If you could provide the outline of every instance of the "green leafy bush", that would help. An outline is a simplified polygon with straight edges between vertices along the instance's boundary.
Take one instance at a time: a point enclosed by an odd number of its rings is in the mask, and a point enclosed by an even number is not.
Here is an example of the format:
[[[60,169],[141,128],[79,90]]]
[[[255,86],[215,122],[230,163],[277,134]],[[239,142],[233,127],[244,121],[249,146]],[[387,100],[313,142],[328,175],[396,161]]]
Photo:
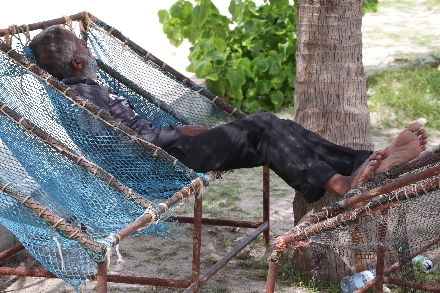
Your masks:
[[[231,0],[229,8],[232,18],[221,15],[213,3],[209,0],[199,0],[194,7],[190,1],[179,1],[172,5],[169,11],[161,9],[158,13],[160,22],[163,26],[163,30],[173,46],[179,46],[185,38],[194,46],[190,48],[188,71],[193,72],[199,77],[207,79],[207,88],[220,97],[224,97],[230,104],[249,113],[255,111],[259,108],[269,111],[279,108],[283,103],[292,102],[295,72],[296,10],[287,0],[266,0],[264,5],[256,6],[254,2],[249,0],[242,1]]]
[[[190,1],[180,0],[171,6],[169,10],[162,9],[158,12],[159,20],[171,44],[177,47],[186,39],[192,44],[188,58],[191,63],[185,70],[195,73],[197,77],[206,79],[208,89],[235,107],[249,113],[254,112],[260,108],[269,111],[277,109],[284,104],[293,102],[293,93],[296,68],[295,52],[296,48],[296,7],[290,4],[288,0],[264,0],[264,5],[258,6],[251,0],[231,0],[229,6],[230,18],[220,14],[216,6],[209,0],[195,0],[196,7]],[[364,0],[364,8],[372,10],[376,8],[377,0]]]

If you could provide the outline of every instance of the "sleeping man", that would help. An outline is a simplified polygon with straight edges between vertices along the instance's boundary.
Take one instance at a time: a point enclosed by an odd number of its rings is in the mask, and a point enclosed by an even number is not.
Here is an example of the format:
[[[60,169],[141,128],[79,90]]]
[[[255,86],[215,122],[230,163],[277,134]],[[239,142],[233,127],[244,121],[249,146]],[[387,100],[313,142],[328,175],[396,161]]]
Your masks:
[[[306,201],[310,203],[320,199],[326,190],[340,197],[351,189],[359,186],[372,176],[393,167],[402,165],[415,158],[426,148],[427,136],[426,132],[418,123],[414,123],[400,134],[392,144],[383,150],[374,153],[364,150],[356,150],[334,144],[292,121],[280,119],[274,115],[266,113],[260,113],[222,125],[212,129],[197,125],[171,126],[161,130],[157,129],[149,122],[138,116],[125,98],[116,94],[109,88],[99,85],[94,81],[98,68],[95,60],[87,47],[86,42],[60,26],[51,26],[35,36],[29,45],[36,59],[38,65],[97,106],[106,111],[115,119],[133,130],[147,141],[163,149],[187,166],[197,172],[220,170],[225,171],[233,169],[254,167],[266,165],[270,168],[294,189],[301,192]]]

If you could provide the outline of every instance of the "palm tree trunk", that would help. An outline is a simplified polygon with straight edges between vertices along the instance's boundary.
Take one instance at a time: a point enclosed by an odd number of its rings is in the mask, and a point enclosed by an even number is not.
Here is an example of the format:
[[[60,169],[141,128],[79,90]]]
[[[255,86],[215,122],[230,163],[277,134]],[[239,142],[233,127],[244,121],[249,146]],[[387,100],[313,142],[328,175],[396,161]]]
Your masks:
[[[362,19],[362,0],[298,0],[297,27],[297,51],[296,56],[297,68],[294,97],[295,115],[294,120],[308,129],[337,144],[358,149],[373,150],[374,146],[370,134],[370,121],[366,95],[366,78],[364,72],[362,60],[362,37],[361,33]],[[317,277],[338,282],[343,276],[351,273],[355,270],[362,270],[365,266],[355,254],[348,259],[341,259],[337,254],[326,254],[325,258],[329,275]],[[307,204],[298,193],[293,204],[295,224],[309,211],[313,209],[318,210],[337,199],[331,194],[327,193],[321,200],[312,204]],[[310,271],[314,263],[307,255],[300,255],[297,265]],[[361,237],[354,231],[353,241]]]

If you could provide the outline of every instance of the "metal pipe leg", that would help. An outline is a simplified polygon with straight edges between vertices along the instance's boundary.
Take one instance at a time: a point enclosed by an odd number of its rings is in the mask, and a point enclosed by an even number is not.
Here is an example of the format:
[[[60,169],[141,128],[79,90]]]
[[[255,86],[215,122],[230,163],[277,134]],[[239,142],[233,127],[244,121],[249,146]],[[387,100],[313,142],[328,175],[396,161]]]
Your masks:
[[[267,222],[269,224],[267,229],[263,233],[262,243],[267,245],[269,242],[270,222],[269,223],[270,202],[270,171],[269,167],[265,166],[263,166],[263,222]]]
[[[97,281],[98,283],[97,288],[98,286],[97,291],[99,293],[107,293],[107,282],[108,260],[106,259],[105,261],[98,263],[97,262],[98,270]]]
[[[266,293],[274,293],[276,283],[277,275],[278,260],[275,260],[271,259],[269,263],[269,267],[267,280],[266,285]]]
[[[196,282],[196,288],[194,292],[198,292],[199,288],[198,283],[200,276],[200,261],[201,239],[202,217],[202,196],[199,192],[195,197],[194,208],[194,221],[193,244],[193,252],[192,275],[192,280],[191,278],[192,283]]]

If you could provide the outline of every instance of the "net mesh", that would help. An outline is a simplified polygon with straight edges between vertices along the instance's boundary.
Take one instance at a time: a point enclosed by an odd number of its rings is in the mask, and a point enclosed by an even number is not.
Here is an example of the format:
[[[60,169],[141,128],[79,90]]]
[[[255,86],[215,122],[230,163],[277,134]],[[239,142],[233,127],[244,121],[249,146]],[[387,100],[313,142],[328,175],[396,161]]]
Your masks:
[[[0,161],[0,224],[9,229],[38,261],[56,275],[77,288],[87,280],[95,278],[97,271],[96,263],[105,259],[108,248],[114,246],[116,241],[113,235],[147,212],[159,216],[147,227],[135,232],[167,237],[170,227],[166,220],[185,200],[180,201],[174,206],[167,206],[166,212],[159,204],[201,176],[206,179],[205,174],[196,174],[160,149],[140,139],[134,132],[118,123],[33,64],[32,56],[20,40],[14,45],[14,51],[0,39]],[[126,97],[135,108],[137,113],[160,129],[169,125],[196,124],[205,124],[212,127],[236,119],[205,96],[210,93],[202,88],[189,86],[158,65],[109,34],[103,29],[106,25],[98,19],[85,34],[89,45],[100,64],[98,83],[111,87],[117,94]]]
[[[297,226],[286,234],[290,243],[303,252],[307,251],[314,268],[313,275],[320,279],[335,279],[331,277],[343,268],[334,266],[334,260],[326,258],[331,252],[339,256],[350,270],[347,274],[376,268],[376,259],[379,252],[384,253],[385,269],[398,262],[407,263],[393,275],[404,280],[414,282],[421,282],[417,277],[419,272],[423,275],[422,271],[411,263],[411,258],[419,254],[427,256],[436,264],[440,259],[439,244],[432,245],[429,249],[422,252],[421,248],[439,239],[440,231],[437,224],[440,220],[440,193],[439,189],[440,177],[438,173],[440,169],[440,155],[437,148],[426,156],[399,168],[392,169],[373,178],[358,189],[352,190],[338,202],[310,214]],[[365,202],[366,206],[356,208],[350,207],[344,208],[340,205],[343,201],[360,194],[365,194],[379,188],[390,188],[390,191]],[[423,277],[422,282],[431,285],[438,285],[439,279],[434,276],[427,279]],[[414,179],[427,173],[424,179]],[[300,246],[306,246],[308,250],[303,250]]]

